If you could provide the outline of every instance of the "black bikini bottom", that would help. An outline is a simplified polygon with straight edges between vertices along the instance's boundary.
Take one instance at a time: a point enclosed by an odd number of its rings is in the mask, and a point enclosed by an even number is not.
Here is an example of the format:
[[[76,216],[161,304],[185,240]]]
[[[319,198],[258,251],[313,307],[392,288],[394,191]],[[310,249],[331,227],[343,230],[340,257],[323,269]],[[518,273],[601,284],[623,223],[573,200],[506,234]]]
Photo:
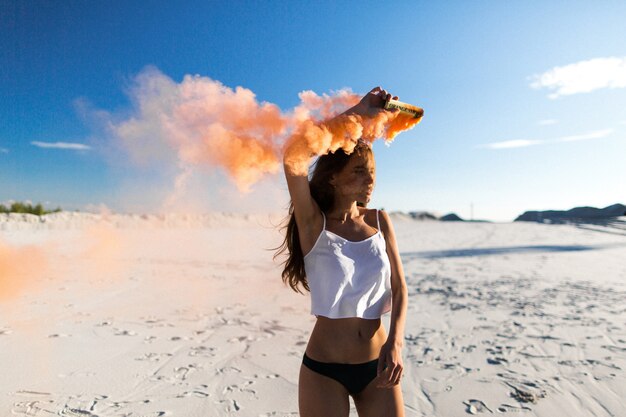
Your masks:
[[[378,358],[365,363],[355,364],[331,363],[320,362],[312,359],[305,354],[303,355],[303,364],[313,371],[333,379],[342,384],[351,395],[359,394],[372,380],[376,378],[377,374]]]

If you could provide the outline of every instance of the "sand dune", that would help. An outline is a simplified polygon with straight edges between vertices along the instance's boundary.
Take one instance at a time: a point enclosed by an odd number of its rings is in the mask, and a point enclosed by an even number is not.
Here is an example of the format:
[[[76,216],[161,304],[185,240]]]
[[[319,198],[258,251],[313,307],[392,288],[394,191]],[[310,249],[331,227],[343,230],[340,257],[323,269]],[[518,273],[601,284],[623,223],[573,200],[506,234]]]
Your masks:
[[[0,218],[0,241],[14,252],[26,247],[37,249],[50,263],[29,285],[0,301],[0,348],[4,358],[0,380],[0,415],[47,416],[297,416],[297,371],[312,323],[308,298],[294,293],[282,285],[270,248],[279,244],[278,217],[216,214],[201,216],[135,216],[60,213],[40,219],[7,215]],[[426,222],[397,218],[396,227],[410,295],[404,354],[406,370],[403,386],[407,416],[453,416],[501,414],[536,416],[624,416],[626,392],[626,236],[569,225]]]

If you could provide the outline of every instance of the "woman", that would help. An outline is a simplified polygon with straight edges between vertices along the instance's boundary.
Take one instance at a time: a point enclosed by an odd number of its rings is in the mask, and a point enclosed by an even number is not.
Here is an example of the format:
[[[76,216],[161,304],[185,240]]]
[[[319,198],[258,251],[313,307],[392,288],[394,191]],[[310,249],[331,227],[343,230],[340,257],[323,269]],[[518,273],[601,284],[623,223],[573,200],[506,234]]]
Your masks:
[[[360,417],[404,416],[400,383],[403,367],[401,351],[403,344],[407,299],[407,291],[401,262],[391,221],[385,212],[365,207],[370,200],[375,180],[375,161],[369,144],[359,140],[350,154],[341,149],[319,156],[311,177],[286,162],[285,172],[292,203],[286,237],[279,252],[289,252],[282,278],[296,291],[302,286],[311,292],[311,310],[317,319],[305,352],[299,378],[299,408],[301,417],[320,417],[349,416],[349,395],[352,397]],[[378,87],[371,91],[356,105],[343,114],[364,117],[374,117],[383,110],[383,102],[392,96]],[[384,329],[380,316],[391,311],[389,335]]]

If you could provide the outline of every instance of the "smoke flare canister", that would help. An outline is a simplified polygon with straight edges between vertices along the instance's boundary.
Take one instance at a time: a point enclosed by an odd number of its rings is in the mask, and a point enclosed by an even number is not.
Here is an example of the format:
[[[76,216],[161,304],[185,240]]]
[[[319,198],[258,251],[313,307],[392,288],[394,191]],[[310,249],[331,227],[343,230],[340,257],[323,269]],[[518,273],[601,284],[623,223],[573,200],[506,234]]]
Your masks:
[[[397,109],[402,113],[413,116],[415,118],[421,118],[425,112],[422,108],[406,103],[396,100],[390,99],[385,102],[384,109],[388,110]]]

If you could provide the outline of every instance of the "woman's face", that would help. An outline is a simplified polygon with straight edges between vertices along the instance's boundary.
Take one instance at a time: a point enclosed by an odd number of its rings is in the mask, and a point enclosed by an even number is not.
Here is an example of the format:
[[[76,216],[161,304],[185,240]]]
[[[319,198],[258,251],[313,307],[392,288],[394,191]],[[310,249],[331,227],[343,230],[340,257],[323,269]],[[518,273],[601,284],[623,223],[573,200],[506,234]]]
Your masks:
[[[331,183],[334,187],[336,197],[341,198],[348,198],[354,201],[365,204],[369,202],[374,188],[375,180],[375,162],[372,152],[364,152],[361,154],[354,154],[350,159],[346,166],[338,173],[332,176]]]

